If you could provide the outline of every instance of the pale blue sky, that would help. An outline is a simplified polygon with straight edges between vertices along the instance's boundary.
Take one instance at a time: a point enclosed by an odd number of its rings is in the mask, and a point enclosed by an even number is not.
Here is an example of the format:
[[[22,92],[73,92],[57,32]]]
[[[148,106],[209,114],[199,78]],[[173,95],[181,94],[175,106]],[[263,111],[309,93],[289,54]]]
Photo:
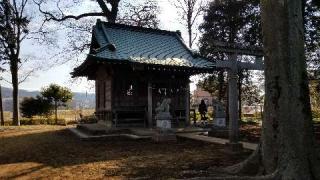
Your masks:
[[[39,58],[33,58],[31,57],[32,61],[28,62],[28,67],[23,67],[26,71],[30,65],[32,67],[36,67],[39,65],[46,68],[44,70],[38,71],[31,77],[26,81],[20,84],[20,89],[33,90],[39,90],[43,87],[53,83],[69,87],[72,91],[79,92],[94,92],[93,83],[86,80],[85,79],[77,82],[72,82],[71,78],[70,73],[75,66],[76,59],[79,59],[78,63],[84,61],[85,53],[80,56],[74,57],[67,63],[60,65],[54,65],[50,57],[54,57],[55,51],[60,48],[60,45],[65,43],[64,39],[66,35],[62,29],[55,36],[54,38],[58,39],[57,47],[52,47],[48,49],[44,46],[38,46],[37,42],[31,41],[27,41],[23,44],[22,53],[25,57],[29,57],[31,55],[36,54],[40,56]],[[181,31],[184,39],[187,39],[186,34],[185,27],[180,24],[178,15],[176,9],[166,0],[157,0],[160,7],[160,12],[159,16],[160,22],[160,28],[162,29],[174,31],[179,30]],[[87,7],[91,8],[95,6],[94,1],[87,1],[87,3],[83,4],[83,9],[80,9],[85,11]],[[2,82],[3,86],[8,87],[12,85],[6,82]],[[9,74],[5,74],[4,78],[9,80],[10,78]],[[195,84],[191,84],[192,91],[195,87]],[[34,26],[38,26],[35,23]],[[38,59],[40,60],[33,60]]]

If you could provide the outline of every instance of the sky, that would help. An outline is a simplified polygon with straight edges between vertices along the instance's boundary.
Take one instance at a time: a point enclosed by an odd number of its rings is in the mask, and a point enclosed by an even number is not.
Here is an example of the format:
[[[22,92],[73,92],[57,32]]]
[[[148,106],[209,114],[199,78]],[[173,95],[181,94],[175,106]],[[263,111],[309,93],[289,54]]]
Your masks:
[[[64,39],[65,39],[67,33],[61,30],[52,37],[57,41],[56,47],[48,47],[43,45],[41,46],[37,44],[34,40],[26,40],[22,45],[22,56],[26,58],[30,59],[25,67],[22,67],[22,71],[26,71],[31,68],[41,66],[41,70],[36,71],[35,73],[20,85],[20,89],[31,90],[39,90],[43,87],[47,86],[52,83],[58,84],[64,86],[66,86],[75,92],[86,92],[93,93],[94,89],[93,82],[88,81],[85,79],[77,80],[76,82],[71,78],[70,73],[76,65],[84,61],[85,53],[80,56],[72,57],[69,62],[58,65],[54,64],[51,59],[55,57],[55,51],[67,43]],[[187,39],[185,27],[179,22],[179,18],[176,8],[167,0],[157,0],[160,9],[160,13],[158,16],[160,20],[160,29],[173,31],[180,30],[182,33],[183,39]],[[97,4],[93,1],[84,0],[79,9],[74,11],[84,12],[88,9],[97,7]],[[36,14],[35,9],[29,9],[29,16],[33,16],[35,24],[30,25],[37,27],[39,24]],[[195,82],[190,84],[192,92],[195,88],[195,83],[199,77],[192,77],[190,81]],[[6,87],[12,87],[7,81],[2,81],[2,85]],[[10,74],[6,73],[3,77],[8,81],[10,81]],[[135,0],[139,2],[143,0]],[[38,56],[38,58],[34,58],[34,56]],[[198,21],[201,21],[201,16]],[[56,26],[55,24],[50,26]]]

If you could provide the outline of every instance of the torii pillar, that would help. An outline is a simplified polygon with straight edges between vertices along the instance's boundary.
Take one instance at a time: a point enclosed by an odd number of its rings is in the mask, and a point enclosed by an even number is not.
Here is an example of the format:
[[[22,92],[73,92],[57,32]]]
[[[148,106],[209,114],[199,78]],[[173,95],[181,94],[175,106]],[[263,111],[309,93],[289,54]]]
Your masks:
[[[240,109],[238,109],[238,96],[239,98],[238,89],[238,71],[240,67],[240,69],[259,70],[263,70],[262,56],[256,56],[256,60],[255,63],[250,63],[238,62],[237,59],[237,53],[231,53],[229,56],[229,61],[227,66],[228,68],[228,104],[229,112],[228,110],[229,116],[229,141],[227,144],[233,152],[234,151],[238,151],[242,149],[242,145],[239,141],[239,119],[238,117]]]
[[[238,55],[234,53],[230,55],[229,54],[229,58],[230,66],[228,70],[228,99],[229,127],[229,143],[232,144],[238,144],[239,136],[239,131],[238,106],[238,95],[239,97],[238,91],[238,87],[237,81],[238,77],[237,56]]]
[[[242,149],[242,145],[239,141],[239,121],[238,116],[239,112],[238,105],[238,86],[237,82],[238,76],[238,69],[260,70],[264,69],[262,61],[263,51],[261,47],[245,46],[247,47],[237,44],[231,44],[220,42],[215,42],[215,47],[217,52],[223,52],[229,54],[229,61],[217,61],[217,67],[226,68],[228,69],[228,98],[229,130],[229,142],[227,143],[233,152]],[[244,55],[255,56],[256,60],[254,63],[238,62],[237,59],[237,55]]]

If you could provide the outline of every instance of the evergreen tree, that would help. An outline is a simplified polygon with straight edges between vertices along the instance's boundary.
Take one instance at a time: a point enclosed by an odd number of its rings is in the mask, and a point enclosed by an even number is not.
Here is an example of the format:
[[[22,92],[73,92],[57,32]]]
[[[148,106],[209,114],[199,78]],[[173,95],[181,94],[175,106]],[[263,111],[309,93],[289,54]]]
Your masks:
[[[59,106],[65,106],[66,103],[71,100],[73,95],[70,89],[63,87],[60,86],[55,84],[52,84],[48,86],[50,87],[44,88],[42,89],[41,94],[42,96],[54,104],[55,116],[55,120],[57,125],[57,110]]]
[[[261,21],[259,0],[246,0],[242,1],[226,0],[215,0],[210,3],[204,17],[204,23],[199,27],[203,34],[203,35],[200,39],[200,53],[203,55],[213,59],[227,60],[227,54],[225,53],[215,52],[216,47],[215,46],[216,42],[236,43],[251,46],[261,46]],[[225,73],[221,71],[213,74],[200,81],[199,85],[204,89],[214,89],[218,90],[218,98],[220,101],[224,99],[227,91]],[[239,101],[239,109],[241,109],[241,99],[243,79],[244,79],[251,74],[248,72],[244,74],[242,70],[238,72],[239,79],[238,83]],[[213,79],[216,82],[208,82]],[[249,58],[242,58],[242,60],[246,60]],[[241,118],[241,111],[239,114],[239,118]],[[215,85],[211,87],[207,87],[207,86]]]

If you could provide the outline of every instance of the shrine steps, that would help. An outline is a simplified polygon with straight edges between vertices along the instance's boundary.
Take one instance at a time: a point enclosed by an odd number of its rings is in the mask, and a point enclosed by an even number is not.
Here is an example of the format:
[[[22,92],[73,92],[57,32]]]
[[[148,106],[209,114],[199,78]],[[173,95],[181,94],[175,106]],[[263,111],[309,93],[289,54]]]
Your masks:
[[[70,131],[82,140],[103,140],[107,138],[114,137],[124,137],[134,139],[142,139],[151,138],[151,137],[154,132],[151,130],[144,128],[129,128],[111,127],[111,128],[106,126],[99,123],[95,123],[93,124],[80,124],[76,126],[78,127],[69,128]]]
[[[113,125],[116,127],[146,127],[146,124],[145,119],[139,118],[120,118],[122,119],[118,118],[120,119],[114,119],[113,121]]]

